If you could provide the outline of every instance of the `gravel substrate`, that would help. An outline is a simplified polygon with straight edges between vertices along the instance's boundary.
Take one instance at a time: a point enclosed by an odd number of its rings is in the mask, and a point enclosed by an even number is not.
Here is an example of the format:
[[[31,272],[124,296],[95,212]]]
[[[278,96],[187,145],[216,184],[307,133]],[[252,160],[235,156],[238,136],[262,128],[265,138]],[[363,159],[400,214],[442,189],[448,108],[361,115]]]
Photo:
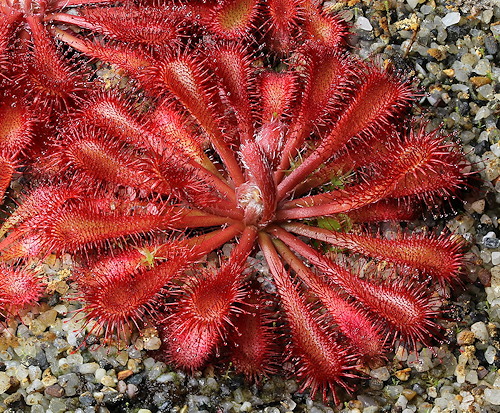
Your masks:
[[[440,0],[370,1],[347,0],[340,3],[326,2],[325,7],[343,14],[353,27],[353,43],[359,56],[392,61],[395,66],[417,75],[425,92],[419,110],[429,111],[430,127],[442,125],[462,142],[467,156],[482,178],[466,195],[466,204],[454,213],[451,199],[448,217],[427,217],[421,224],[432,227],[446,226],[464,237],[471,245],[470,261],[465,271],[463,288],[458,287],[447,304],[451,318],[440,322],[443,326],[443,342],[432,349],[420,347],[418,354],[396,345],[394,353],[385,365],[367,372],[368,379],[360,382],[356,394],[344,396],[345,404],[334,408],[297,392],[299,385],[294,381],[272,376],[258,384],[249,384],[229,371],[224,374],[208,369],[192,376],[176,371],[152,357],[160,342],[154,329],[148,329],[130,338],[132,345],[120,350],[116,347],[100,347],[95,336],[84,337],[78,333],[82,323],[70,315],[76,307],[59,298],[68,293],[67,278],[70,274],[71,257],[49,257],[43,268],[52,280],[49,287],[53,293],[46,303],[22,314],[22,323],[12,320],[0,335],[0,411],[44,413],[137,412],[310,412],[377,413],[500,412],[500,282],[500,133],[497,128],[500,109],[500,1],[444,1]]]

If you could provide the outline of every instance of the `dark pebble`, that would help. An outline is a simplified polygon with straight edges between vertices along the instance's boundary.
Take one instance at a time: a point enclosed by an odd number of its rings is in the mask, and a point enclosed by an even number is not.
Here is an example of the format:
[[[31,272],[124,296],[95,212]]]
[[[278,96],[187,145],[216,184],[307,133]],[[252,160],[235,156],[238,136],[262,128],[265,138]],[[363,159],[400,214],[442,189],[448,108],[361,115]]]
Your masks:
[[[483,311],[473,310],[470,314],[472,324],[480,321],[483,322],[487,323],[488,321],[488,315],[487,313]]]
[[[482,366],[479,366],[477,370],[478,377],[480,380],[484,378],[489,372],[490,371]]]
[[[88,392],[86,392],[79,396],[79,402],[80,402],[82,406],[94,406],[96,403],[96,401],[92,394]]]
[[[495,226],[491,225],[478,224],[476,228],[476,236],[479,240],[480,239],[485,236],[488,232],[491,232],[495,230]]]
[[[57,305],[60,301],[60,294],[56,292],[49,298],[48,303],[48,305],[51,307],[53,307]]]
[[[145,372],[140,372],[142,373],[135,374],[127,379],[127,383],[137,385],[135,386],[139,386],[144,380],[147,373]]]
[[[369,382],[369,387],[374,390],[380,390],[384,387],[384,383],[380,379],[372,378]]]
[[[416,392],[417,394],[421,395],[425,393],[426,391],[427,390],[420,385],[421,384],[416,383],[412,388],[412,390]]]
[[[484,44],[486,49],[489,54],[493,55],[497,53],[498,51],[498,46],[497,42],[493,36],[491,35],[489,35],[484,38]]]
[[[496,238],[484,238],[483,241],[483,245],[486,247],[484,248],[494,249],[500,247],[500,239]]]
[[[462,116],[466,116],[469,112],[469,106],[468,102],[460,100],[457,100],[457,105],[459,114]]]
[[[464,37],[467,33],[467,28],[454,25],[447,27],[447,42],[455,42],[460,38]]]
[[[65,395],[65,391],[63,387],[58,384],[54,384],[47,387],[46,386],[45,393],[46,395],[54,397],[59,398],[63,397]]]
[[[42,371],[47,369],[49,367],[49,363],[48,362],[44,351],[39,351],[35,356],[35,357],[30,359],[30,365],[39,366]]]
[[[488,150],[490,145],[488,141],[480,141],[474,148],[474,153],[477,155],[481,155]]]
[[[16,393],[20,386],[20,381],[15,377],[11,376],[10,379],[10,386],[6,391],[7,394],[11,394]]]
[[[92,334],[91,334],[85,338],[85,341],[88,346],[99,343],[99,338]]]
[[[113,366],[109,361],[102,359],[98,361],[98,363],[100,367],[106,370],[109,370],[113,368]]]

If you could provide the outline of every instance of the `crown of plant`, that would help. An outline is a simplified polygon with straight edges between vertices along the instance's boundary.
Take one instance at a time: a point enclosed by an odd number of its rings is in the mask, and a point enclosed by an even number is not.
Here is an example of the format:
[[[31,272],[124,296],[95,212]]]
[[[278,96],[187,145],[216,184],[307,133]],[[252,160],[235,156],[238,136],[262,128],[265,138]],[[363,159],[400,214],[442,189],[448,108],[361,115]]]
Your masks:
[[[250,378],[277,372],[283,360],[290,360],[305,389],[337,398],[337,387],[351,389],[365,362],[383,358],[396,339],[415,347],[416,340],[427,344],[439,328],[434,320],[441,315],[435,287],[456,283],[464,262],[464,242],[452,234],[412,234],[404,231],[387,238],[370,224],[383,221],[407,221],[418,217],[421,206],[439,205],[441,198],[455,194],[466,183],[465,161],[457,145],[445,139],[439,131],[414,130],[410,112],[417,93],[412,80],[399,73],[356,58],[346,48],[347,27],[341,19],[325,12],[313,0],[150,1],[125,2],[74,0],[40,2],[0,0],[0,143],[0,189],[4,192],[20,165],[31,182],[16,210],[2,223],[0,247],[4,282],[0,292],[0,303],[7,317],[42,296],[42,278],[21,267],[50,253],[72,253],[77,264],[72,277],[90,332],[104,330],[105,339],[126,338],[131,329],[153,324],[161,331],[163,356],[173,365],[192,371],[211,363],[228,363]],[[93,74],[96,62],[109,64],[127,80],[125,88],[106,88]],[[385,269],[360,275],[351,266],[359,258]]]

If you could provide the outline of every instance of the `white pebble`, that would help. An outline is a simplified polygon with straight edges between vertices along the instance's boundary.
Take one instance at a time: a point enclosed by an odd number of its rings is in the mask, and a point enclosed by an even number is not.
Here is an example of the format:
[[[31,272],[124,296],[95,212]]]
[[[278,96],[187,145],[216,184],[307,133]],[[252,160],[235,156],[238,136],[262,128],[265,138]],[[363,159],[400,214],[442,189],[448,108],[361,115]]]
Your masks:
[[[485,389],[484,392],[484,399],[491,404],[496,405],[500,405],[500,389]]]
[[[115,387],[116,383],[114,378],[108,375],[106,375],[101,378],[100,383],[108,387]]]
[[[457,23],[460,21],[460,17],[461,17],[459,12],[449,12],[451,13],[447,13],[442,19],[442,22],[445,27],[448,27]]]
[[[30,385],[26,387],[26,391],[29,395],[29,393],[33,393],[42,389],[45,387],[43,383],[40,379],[35,379]]]
[[[102,368],[98,368],[95,372],[95,377],[96,381],[100,383],[102,379],[106,374],[106,370]]]
[[[175,379],[175,373],[169,372],[170,373],[165,373],[160,375],[156,380],[158,382],[162,383],[169,382],[173,382]]]
[[[491,65],[489,61],[485,59],[480,59],[476,65],[473,70],[476,74],[483,76],[485,76],[491,73]]]
[[[492,264],[496,266],[496,265],[500,265],[500,252],[496,251],[491,253]]]
[[[240,411],[244,412],[253,410],[252,409],[252,406],[250,402],[246,401],[241,405],[240,410]]]
[[[489,335],[485,323],[480,321],[473,324],[470,328],[476,339],[483,341],[487,341],[489,337]]]
[[[41,368],[38,366],[29,366],[28,369],[29,373],[29,377],[31,381],[35,380],[36,379],[40,379],[41,377]]]
[[[40,393],[33,393],[28,395],[27,395],[25,399],[27,405],[31,406],[39,404],[41,404],[42,398],[43,400],[43,395]]]
[[[486,106],[482,106],[477,112],[475,117],[474,120],[477,121],[486,118],[491,115],[491,110]]]
[[[159,337],[152,337],[145,340],[144,341],[144,349],[149,350],[155,350],[159,349],[161,345],[161,341]]]
[[[382,381],[386,381],[390,378],[390,374],[387,368],[388,367],[382,367],[370,371],[370,376],[374,378],[378,379]]]
[[[397,400],[395,404],[395,406],[397,406],[403,408],[403,409],[406,408],[407,402],[408,404],[408,400],[404,395],[400,395]]]
[[[367,31],[371,31],[373,28],[371,24],[368,19],[362,16],[359,16],[355,24],[356,27],[362,30]]]
[[[496,143],[492,145],[491,144],[490,149],[495,155],[496,156],[500,158],[500,143]]]
[[[466,375],[466,376],[465,380],[469,383],[473,384],[477,384],[478,382],[478,378],[477,371],[475,370],[470,370]]]
[[[3,372],[0,372],[0,394],[2,394],[10,388],[10,376]]]
[[[153,358],[149,357],[145,359],[144,358],[143,363],[146,369],[151,369],[155,363],[155,360]]]
[[[484,97],[488,99],[493,98],[495,90],[491,84],[487,84],[477,88],[477,92]]]
[[[73,331],[69,331],[67,335],[67,341],[71,346],[76,347],[78,346],[78,337],[79,339],[82,335],[80,331],[78,330],[71,330]]]
[[[95,362],[90,362],[92,363],[85,363],[81,365],[80,364],[79,371],[82,374],[94,374],[99,368],[99,364]]]
[[[83,363],[83,359],[82,355],[78,353],[73,353],[75,354],[70,354],[66,357],[67,361],[68,364],[73,365],[80,365]]]
[[[419,3],[419,1],[417,0],[408,0],[406,1],[409,6],[413,9],[415,9]]]
[[[496,348],[490,345],[485,351],[484,354],[484,356],[488,364],[493,364],[495,360],[496,352]]]

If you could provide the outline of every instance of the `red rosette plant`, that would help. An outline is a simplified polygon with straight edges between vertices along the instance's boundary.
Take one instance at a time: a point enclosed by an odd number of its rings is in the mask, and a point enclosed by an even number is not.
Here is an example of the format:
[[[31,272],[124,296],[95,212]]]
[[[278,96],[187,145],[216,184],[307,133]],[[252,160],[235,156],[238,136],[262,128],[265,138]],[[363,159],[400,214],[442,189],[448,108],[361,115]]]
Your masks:
[[[105,330],[105,339],[126,335],[128,329],[153,324],[161,331],[163,356],[177,367],[193,371],[211,363],[233,362],[236,369],[251,378],[279,371],[279,365],[289,359],[304,387],[337,400],[337,387],[352,389],[352,380],[370,359],[382,359],[396,339],[413,347],[418,340],[427,345],[439,329],[434,319],[441,317],[438,288],[456,284],[464,263],[464,242],[458,236],[444,233],[413,234],[402,230],[390,238],[372,229],[375,222],[408,221],[418,217],[422,207],[438,205],[466,185],[467,164],[458,146],[438,132],[413,127],[411,110],[418,95],[414,83],[403,74],[357,58],[347,50],[347,25],[310,0],[153,1],[108,1],[20,2],[3,0],[0,12],[0,67],[3,73],[0,130],[2,146],[0,188],[6,189],[22,152],[26,155],[24,173],[31,178],[31,190],[2,226],[1,260],[10,263],[43,259],[49,253],[71,253],[79,264],[72,274],[87,322]],[[128,78],[128,90],[105,89],[92,73],[96,61],[107,63]],[[38,299],[39,280],[26,296],[7,304],[9,291],[0,292],[0,300],[7,311]],[[385,270],[361,277],[349,264],[359,259],[384,264]],[[5,282],[27,286],[30,275],[2,264]],[[45,116],[53,122],[52,133],[36,141],[36,124]],[[258,261],[269,280],[261,283],[256,266]]]

